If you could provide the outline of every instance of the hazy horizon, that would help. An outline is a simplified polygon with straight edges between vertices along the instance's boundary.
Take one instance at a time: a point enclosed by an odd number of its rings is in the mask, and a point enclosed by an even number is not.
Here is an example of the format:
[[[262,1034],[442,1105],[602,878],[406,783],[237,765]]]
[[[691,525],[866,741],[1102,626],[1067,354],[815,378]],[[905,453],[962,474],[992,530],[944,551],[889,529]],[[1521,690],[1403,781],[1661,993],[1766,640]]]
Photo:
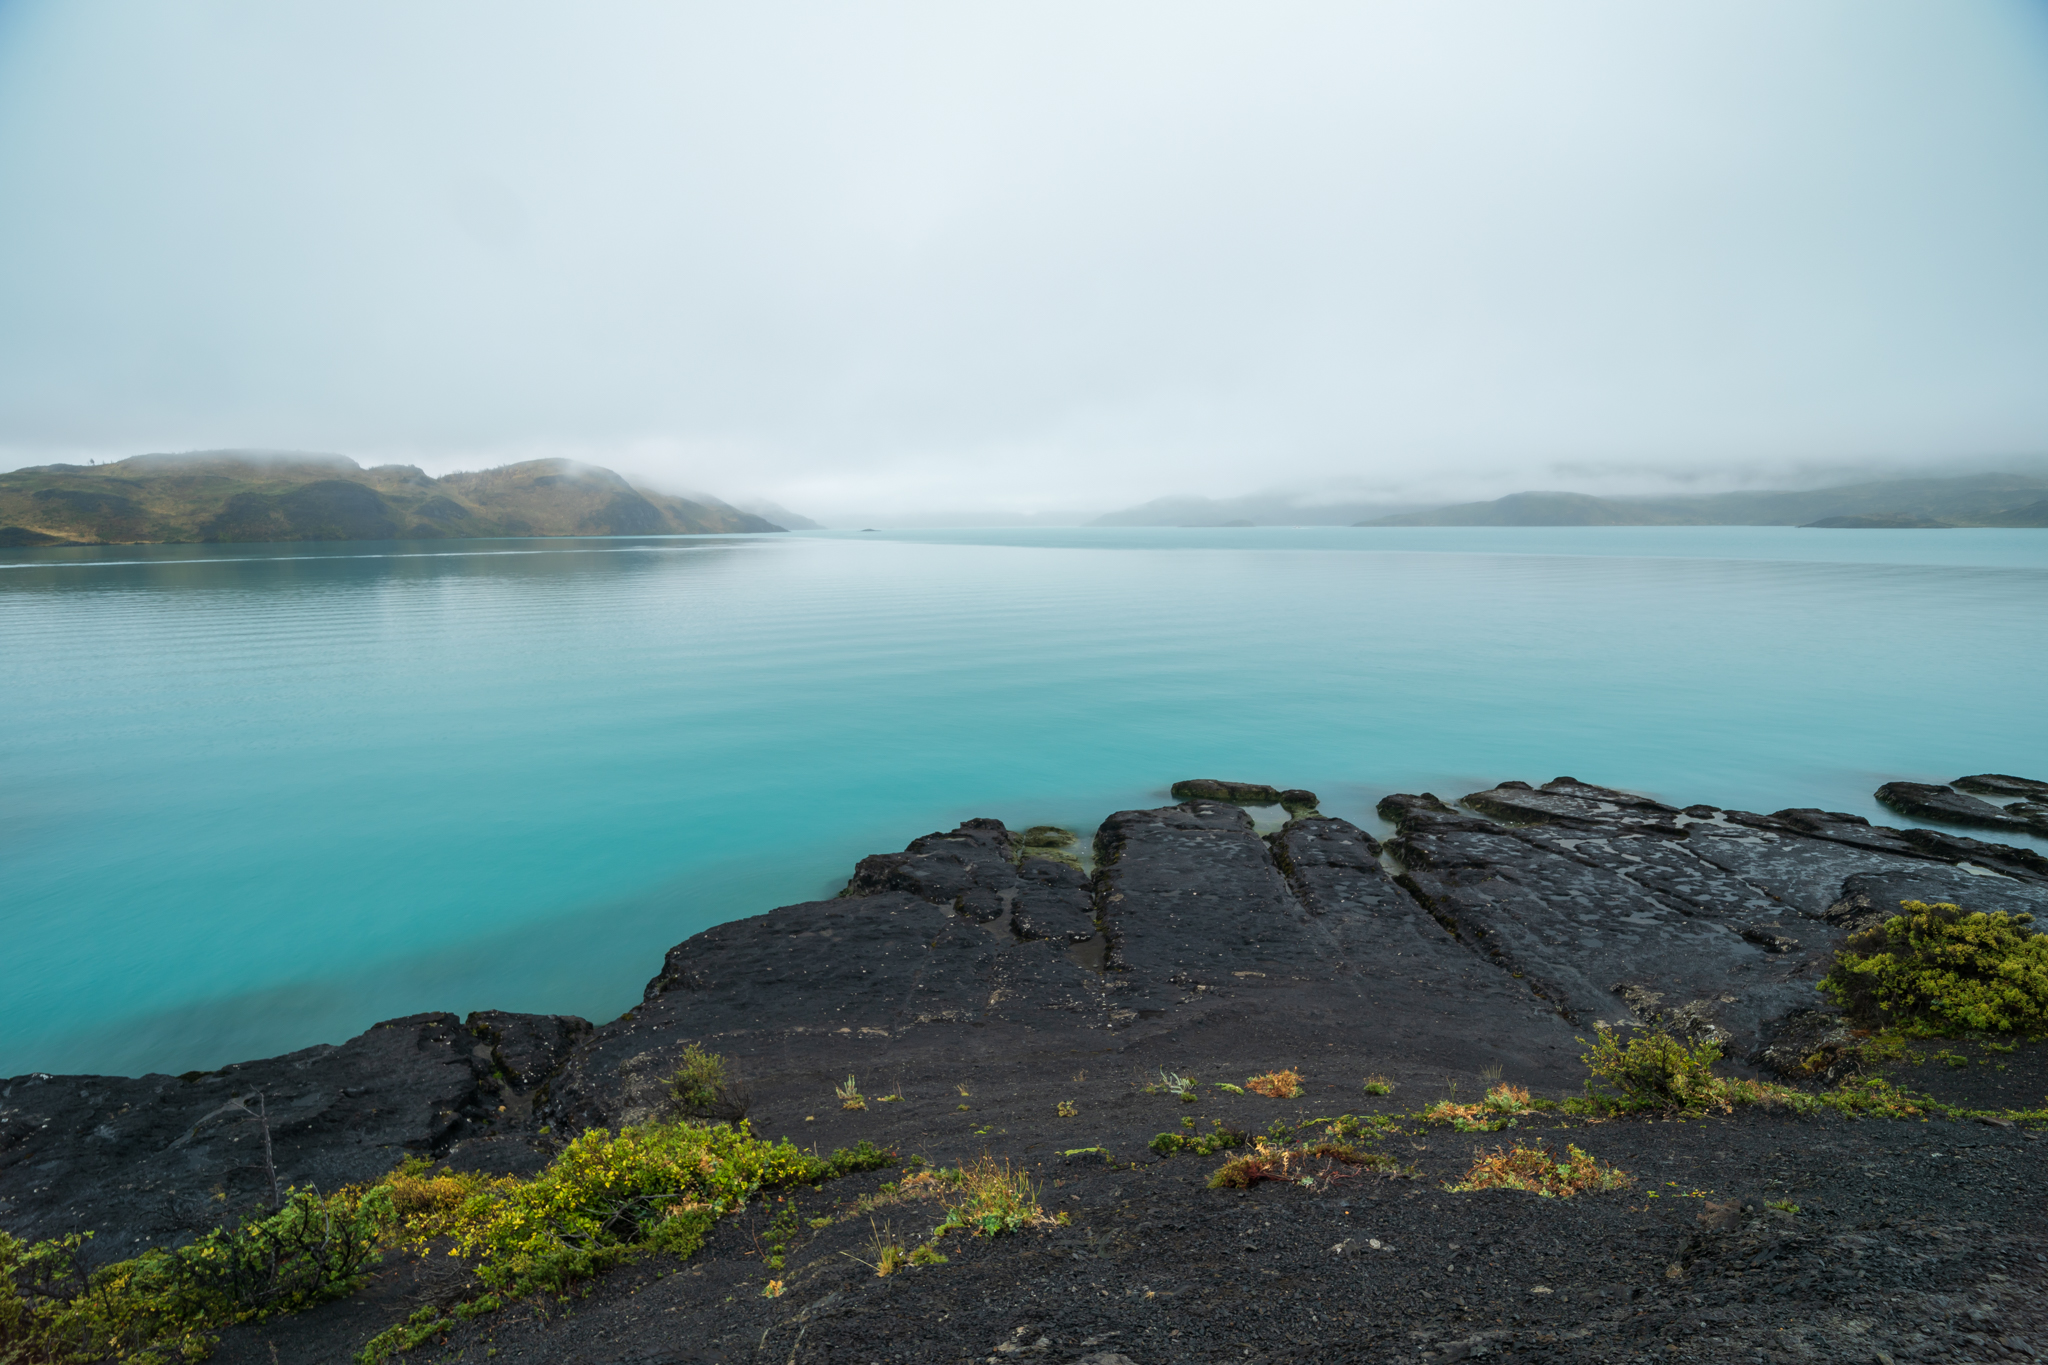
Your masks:
[[[775,503],[829,524],[1078,521],[1168,496],[1435,506],[1536,489],[1647,497],[2043,467],[2048,429],[2048,8],[2016,1],[1974,4],[1277,6],[670,8],[191,6],[19,3],[0,9],[0,468],[195,448],[299,449],[444,473],[551,455],[583,459],[665,490]]]

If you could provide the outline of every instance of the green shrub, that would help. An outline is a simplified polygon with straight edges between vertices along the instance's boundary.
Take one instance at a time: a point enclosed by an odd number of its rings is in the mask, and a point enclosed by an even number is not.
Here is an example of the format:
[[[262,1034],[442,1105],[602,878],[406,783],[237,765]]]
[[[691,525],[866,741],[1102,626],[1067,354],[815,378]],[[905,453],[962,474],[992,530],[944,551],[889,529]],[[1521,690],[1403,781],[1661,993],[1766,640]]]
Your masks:
[[[1782,1086],[1716,1076],[1711,1067],[1723,1054],[1712,1041],[1689,1045],[1663,1031],[1637,1035],[1622,1045],[1613,1029],[1597,1027],[1595,1040],[1581,1058],[1593,1075],[1586,1083],[1587,1097],[1565,1106],[1577,1112],[1616,1113],[1656,1111],[1698,1114],[1713,1108],[1728,1113],[1741,1104],[1795,1103],[1802,1097]]]
[[[2048,1031],[2048,937],[2033,933],[2029,914],[1967,913],[1955,904],[1903,901],[1901,914],[1849,939],[1820,987],[1857,1022],[1920,1037],[1976,1032],[2035,1034]]]
[[[764,1189],[814,1181],[887,1164],[891,1156],[869,1144],[824,1159],[792,1145],[755,1138],[744,1120],[730,1126],[681,1122],[582,1134],[530,1181],[495,1181],[453,1208],[409,1223],[407,1232],[418,1246],[437,1237],[450,1237],[484,1285],[516,1296],[543,1289],[557,1291],[648,1247],[685,1257],[696,1250],[718,1217],[741,1206]]]
[[[397,1221],[389,1190],[382,1186],[346,1189],[327,1196],[293,1189],[277,1212],[210,1232],[175,1250],[155,1249],[87,1273],[81,1259],[90,1233],[29,1244],[0,1232],[0,1360],[15,1365],[118,1359],[140,1365],[204,1359],[210,1353],[213,1333],[227,1326],[300,1310],[354,1292],[376,1261],[378,1243]]]
[[[738,1079],[736,1072],[727,1058],[705,1051],[700,1044],[693,1042],[686,1046],[681,1064],[666,1082],[677,1109],[689,1117],[735,1123],[744,1118],[750,1105],[747,1089]]]

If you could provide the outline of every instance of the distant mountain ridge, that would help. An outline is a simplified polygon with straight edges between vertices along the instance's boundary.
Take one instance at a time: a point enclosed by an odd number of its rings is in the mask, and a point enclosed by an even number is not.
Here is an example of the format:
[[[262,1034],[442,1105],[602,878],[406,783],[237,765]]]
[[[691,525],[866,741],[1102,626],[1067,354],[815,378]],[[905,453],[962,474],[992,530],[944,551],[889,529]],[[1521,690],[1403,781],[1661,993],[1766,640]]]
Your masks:
[[[1985,474],[1943,479],[1895,479],[1816,490],[1743,492],[1700,496],[1619,500],[1566,492],[1523,492],[1494,500],[1410,512],[1354,523],[1363,526],[1791,525],[1854,528],[1927,528],[1975,526],[2048,527],[2048,480],[2023,475]]]
[[[0,546],[131,543],[206,543],[434,539],[453,537],[658,535],[782,531],[784,527],[713,498],[686,499],[641,488],[611,470],[562,459],[545,459],[435,478],[408,464],[364,468],[345,456],[209,450],[177,455],[143,455],[103,465],[48,465],[0,473]]]

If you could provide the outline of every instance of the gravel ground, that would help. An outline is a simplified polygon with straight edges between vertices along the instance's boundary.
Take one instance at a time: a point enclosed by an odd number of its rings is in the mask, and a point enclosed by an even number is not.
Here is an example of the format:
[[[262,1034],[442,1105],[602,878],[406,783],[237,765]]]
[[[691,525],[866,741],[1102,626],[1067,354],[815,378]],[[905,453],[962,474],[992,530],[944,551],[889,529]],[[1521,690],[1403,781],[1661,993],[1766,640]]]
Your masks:
[[[1175,1128],[1182,1114],[1239,1124],[1332,1113],[1314,1094],[1294,1103],[1233,1096],[1223,1108],[1143,1093],[1138,1072],[1094,1084],[1102,1125],[1056,1118],[1054,1097],[1092,1090],[1020,1058],[1004,1098],[970,1097],[981,1109],[907,1102],[795,1125],[836,1143],[865,1134],[944,1163],[988,1152],[1031,1169],[1045,1206],[1071,1221],[996,1238],[945,1237],[946,1263],[878,1277],[869,1264],[877,1228],[914,1247],[942,1215],[930,1201],[855,1207],[898,1176],[884,1171],[790,1194],[804,1228],[779,1272],[763,1265],[766,1231],[784,1205],[772,1199],[728,1220],[691,1261],[653,1257],[598,1280],[573,1297],[494,1313],[417,1351],[412,1359],[533,1365],[680,1365],[684,1362],[1094,1361],[1096,1365],[1213,1361],[1786,1361],[2029,1360],[2048,1355],[2048,1213],[2040,1196],[2046,1145],[2029,1132],[1974,1123],[1796,1118],[1766,1111],[1688,1121],[1527,1119],[1500,1135],[1413,1128],[1378,1143],[1414,1169],[1394,1177],[1339,1167],[1310,1187],[1265,1183],[1245,1192],[1204,1187],[1221,1157],[1154,1157],[1136,1144],[1139,1133]],[[230,1336],[223,1362],[346,1362],[370,1334],[424,1303],[457,1301],[461,1280],[435,1259],[387,1266],[369,1294]],[[1635,1176],[1631,1189],[1555,1200],[1516,1192],[1448,1193],[1476,1151],[1514,1140],[1574,1143]],[[1945,1089],[1953,1098],[2048,1091],[2048,1050],[2031,1046],[1996,1067],[1925,1068],[1901,1080]],[[1105,1138],[1116,1160],[1058,1154],[1082,1138]]]

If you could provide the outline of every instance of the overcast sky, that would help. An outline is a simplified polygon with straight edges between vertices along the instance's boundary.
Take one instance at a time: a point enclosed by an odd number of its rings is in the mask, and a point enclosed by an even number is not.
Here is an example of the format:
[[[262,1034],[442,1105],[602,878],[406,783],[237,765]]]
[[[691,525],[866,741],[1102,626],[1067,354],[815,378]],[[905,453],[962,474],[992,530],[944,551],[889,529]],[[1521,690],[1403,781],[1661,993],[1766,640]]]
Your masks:
[[[1287,490],[1418,502],[1547,487],[1636,493],[1812,482],[1859,469],[1983,469],[2048,452],[2048,6],[1999,2],[1207,4],[580,4],[0,3],[0,466],[221,446],[322,450],[446,471],[559,453],[730,497],[765,495],[818,517],[1091,513],[1157,496]]]

